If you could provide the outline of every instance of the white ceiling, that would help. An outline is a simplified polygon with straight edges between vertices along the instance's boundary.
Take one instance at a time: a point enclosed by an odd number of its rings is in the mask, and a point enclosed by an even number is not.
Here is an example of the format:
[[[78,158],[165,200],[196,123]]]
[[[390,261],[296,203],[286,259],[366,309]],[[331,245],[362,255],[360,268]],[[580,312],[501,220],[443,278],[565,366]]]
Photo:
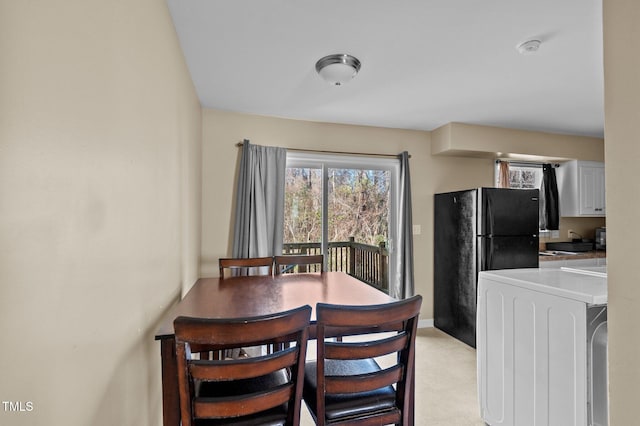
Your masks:
[[[602,137],[604,124],[602,38],[602,0],[253,0],[166,0],[202,107],[255,114],[316,121],[423,130],[431,130],[450,122],[458,122]],[[318,59],[332,53],[350,53],[362,62],[361,72],[345,86],[330,86],[317,75],[314,67]],[[542,45],[537,53],[523,56],[517,52],[516,45],[531,38],[541,39]]]

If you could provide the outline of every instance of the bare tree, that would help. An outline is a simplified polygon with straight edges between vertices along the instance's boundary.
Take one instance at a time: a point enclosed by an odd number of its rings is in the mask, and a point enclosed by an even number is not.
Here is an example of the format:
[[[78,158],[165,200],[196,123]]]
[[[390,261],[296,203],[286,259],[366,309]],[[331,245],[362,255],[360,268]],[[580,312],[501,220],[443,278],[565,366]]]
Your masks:
[[[377,245],[388,238],[390,179],[389,172],[380,170],[346,169],[329,169],[328,231],[330,241],[346,241],[351,237],[364,244]],[[321,242],[321,221],[322,183],[319,169],[299,168],[288,168],[286,178],[284,243]]]

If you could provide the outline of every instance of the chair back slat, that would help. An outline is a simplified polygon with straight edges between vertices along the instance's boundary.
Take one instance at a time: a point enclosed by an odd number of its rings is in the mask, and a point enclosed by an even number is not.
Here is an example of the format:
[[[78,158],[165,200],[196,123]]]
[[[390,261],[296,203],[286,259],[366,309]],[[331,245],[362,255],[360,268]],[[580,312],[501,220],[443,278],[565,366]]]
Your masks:
[[[235,360],[193,360],[189,367],[190,374],[195,380],[215,381],[234,380],[258,377],[286,368],[292,365],[297,361],[298,351],[294,346],[281,351],[264,356],[258,364],[251,358],[246,358]]]
[[[369,327],[402,329],[408,315],[410,320],[414,315],[419,314],[420,305],[416,308],[415,303],[408,303],[414,298],[410,298],[398,302],[379,305],[351,306],[347,306],[319,303],[317,306],[317,319],[323,323],[326,327],[342,327],[346,328]]]
[[[221,324],[214,325],[213,320],[194,318],[187,329],[182,328],[181,322],[174,324],[174,328],[186,341],[204,346],[209,346],[213,349],[226,347],[234,344],[238,345],[261,344],[260,342],[289,340],[299,332],[297,320],[284,321],[279,317],[266,316],[250,323],[243,322],[243,318],[231,320],[222,320]],[[252,334],[245,333],[249,328]]]
[[[289,384],[261,394],[238,397],[230,397],[213,404],[205,398],[198,398],[193,402],[195,418],[230,418],[249,415],[261,412],[269,409],[273,407],[287,403],[293,395],[293,385]]]
[[[325,342],[325,358],[332,359],[340,359],[344,360],[351,359],[374,358],[403,350],[407,346],[409,342],[407,334],[403,332],[375,342],[368,341],[364,342],[350,342],[338,343],[329,341]]]
[[[403,367],[398,364],[392,367],[373,373],[349,376],[325,376],[325,392],[328,394],[344,394],[370,391],[395,384],[402,379]]]

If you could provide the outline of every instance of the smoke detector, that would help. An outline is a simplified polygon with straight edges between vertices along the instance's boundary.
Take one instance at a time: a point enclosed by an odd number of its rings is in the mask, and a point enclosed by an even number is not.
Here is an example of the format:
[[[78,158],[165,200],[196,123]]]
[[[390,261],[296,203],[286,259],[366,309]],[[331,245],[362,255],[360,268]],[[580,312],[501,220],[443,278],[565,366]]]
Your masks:
[[[541,44],[541,41],[536,39],[531,39],[533,40],[528,40],[517,45],[516,48],[520,54],[524,54],[523,55],[535,53],[539,48]]]

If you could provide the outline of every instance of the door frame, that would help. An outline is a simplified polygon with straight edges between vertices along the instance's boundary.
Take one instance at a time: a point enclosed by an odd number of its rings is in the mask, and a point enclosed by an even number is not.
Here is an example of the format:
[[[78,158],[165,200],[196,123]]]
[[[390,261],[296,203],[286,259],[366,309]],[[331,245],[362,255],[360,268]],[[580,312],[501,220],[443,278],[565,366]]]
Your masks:
[[[362,155],[346,155],[323,153],[315,153],[291,151],[287,153],[286,167],[316,168],[321,170],[322,174],[322,234],[321,249],[326,261],[328,250],[328,191],[324,190],[328,187],[328,169],[332,168],[349,169],[380,170],[390,171],[389,224],[389,234],[387,244],[389,256],[389,280],[397,279],[397,252],[395,244],[400,231],[398,217],[400,198],[400,162],[397,158],[387,157],[377,157]],[[389,282],[389,288],[393,288],[395,283]]]

